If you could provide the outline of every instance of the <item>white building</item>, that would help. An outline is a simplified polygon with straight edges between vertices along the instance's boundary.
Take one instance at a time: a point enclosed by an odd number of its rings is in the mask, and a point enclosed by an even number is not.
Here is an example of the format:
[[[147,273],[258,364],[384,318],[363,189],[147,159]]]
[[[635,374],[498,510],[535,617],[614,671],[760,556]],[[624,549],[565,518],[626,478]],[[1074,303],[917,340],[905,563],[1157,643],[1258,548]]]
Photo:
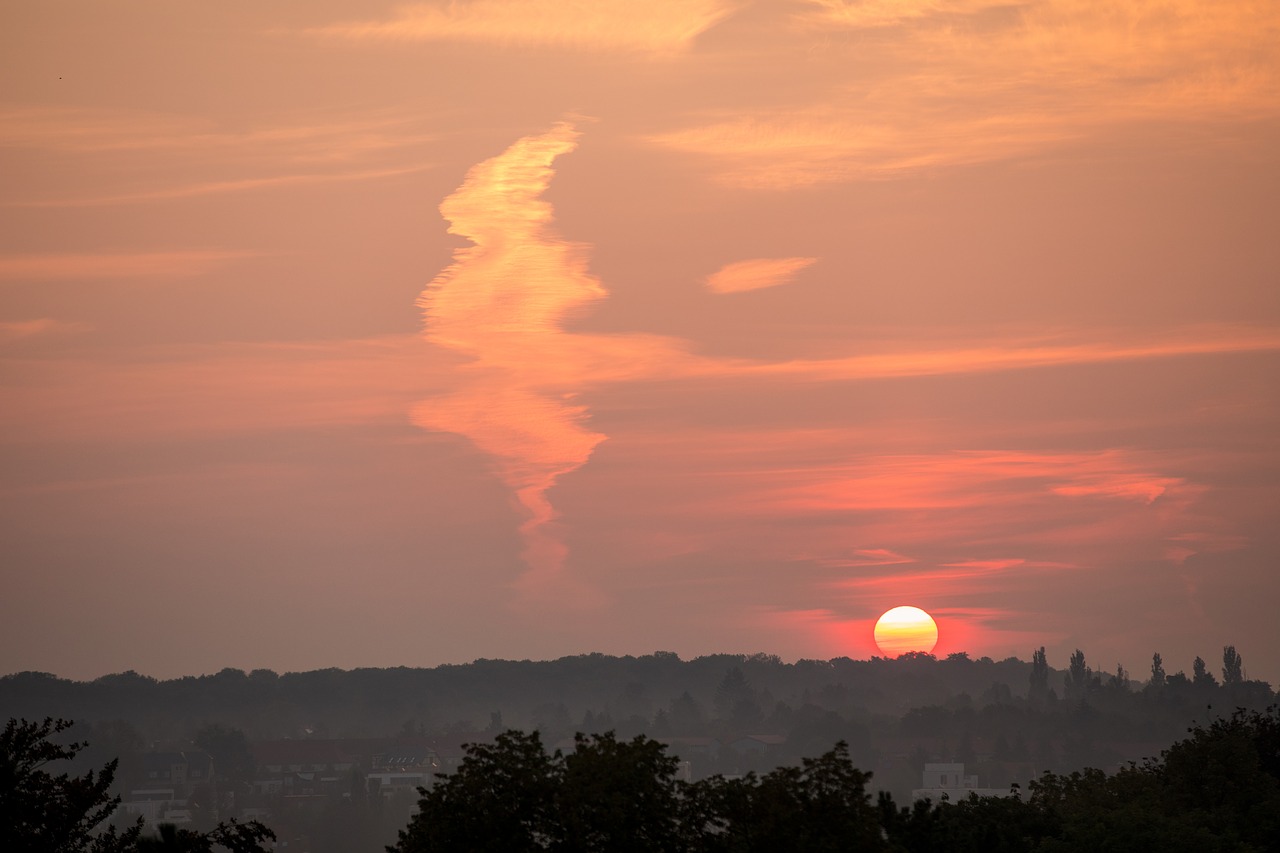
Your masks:
[[[983,797],[1000,797],[1017,796],[1017,790],[1010,788],[979,788],[977,775],[966,775],[964,763],[926,763],[922,776],[922,787],[914,790],[912,794],[913,800],[928,799],[935,803],[946,801],[954,802],[965,799],[972,795]]]

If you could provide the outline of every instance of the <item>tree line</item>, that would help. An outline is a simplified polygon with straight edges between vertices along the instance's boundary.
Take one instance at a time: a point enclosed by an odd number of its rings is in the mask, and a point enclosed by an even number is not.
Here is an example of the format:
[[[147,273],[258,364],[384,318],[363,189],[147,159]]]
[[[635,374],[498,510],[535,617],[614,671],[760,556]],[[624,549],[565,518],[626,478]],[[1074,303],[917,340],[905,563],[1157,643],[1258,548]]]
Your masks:
[[[1145,850],[1249,853],[1280,849],[1280,708],[1260,712],[1239,711],[1196,727],[1159,757],[1109,775],[1095,769],[1063,775],[1047,773],[1010,797],[898,805],[889,794],[870,795],[870,774],[855,767],[843,742],[820,756],[761,775],[684,781],[662,744],[642,735],[623,741],[611,733],[577,736],[573,750],[548,752],[537,732],[505,731],[490,744],[472,744],[460,766],[420,792],[419,809],[388,853],[467,851],[514,853],[720,853],[862,851],[893,853],[946,850],[958,853],[1050,853]],[[157,835],[143,836],[139,823],[124,829],[104,825],[119,802],[107,793],[114,765],[79,776],[51,773],[48,766],[73,756],[84,744],[59,745],[49,739],[67,727],[67,722],[10,720],[0,739],[0,834],[3,849],[20,853],[205,853],[217,849],[240,853],[265,853],[275,834],[261,823],[223,823],[207,834],[163,826]]]
[[[867,791],[884,791],[907,803],[926,761],[961,761],[988,788],[1024,784],[1046,770],[1063,779],[1089,766],[1114,770],[1126,761],[1157,754],[1215,708],[1264,709],[1276,700],[1269,684],[1248,679],[1239,651],[1224,647],[1221,682],[1198,657],[1188,674],[1166,671],[1162,656],[1153,655],[1150,679],[1134,680],[1123,667],[1096,671],[1077,649],[1063,671],[1050,667],[1043,647],[1029,661],[912,654],[893,659],[784,662],[767,655],[715,655],[684,662],[669,652],[636,658],[587,655],[546,662],[492,661],[427,670],[387,669],[284,674],[230,670],[207,676],[159,681],[132,674],[77,683],[34,672],[0,678],[0,716],[76,716],[79,722],[62,737],[90,742],[66,762],[78,775],[116,760],[111,795],[146,786],[141,771],[148,752],[196,748],[212,756],[219,792],[234,792],[236,815],[270,815],[272,826],[293,844],[304,840],[318,853],[381,849],[409,819],[411,794],[391,799],[364,789],[362,776],[344,780],[343,791],[308,811],[255,790],[254,742],[271,738],[320,739],[374,735],[424,743],[445,732],[450,764],[464,738],[481,746],[509,729],[538,733],[539,742],[568,749],[575,731],[589,739],[609,735],[622,745],[639,736],[666,742],[691,782],[710,784],[708,777],[764,779],[774,772],[791,772],[840,741],[852,766],[874,772]],[[207,838],[224,808],[201,796],[191,817]],[[766,752],[741,752],[725,746],[745,734],[773,735]],[[717,753],[689,744],[715,739],[721,746]]]
[[[677,779],[677,765],[660,744],[643,736],[621,742],[612,733],[578,737],[572,752],[546,752],[537,733],[505,732],[493,744],[472,746],[459,769],[421,792],[419,811],[388,853],[440,853],[460,850],[574,853],[772,853],[776,851],[822,851],[1042,853],[1154,850],[1194,853],[1280,850],[1280,711],[1274,706],[1263,713],[1242,711],[1190,729],[1188,736],[1156,758],[1109,775],[1094,769],[1063,775],[1048,773],[1005,798],[972,796],[957,802],[898,804],[884,791],[874,801],[869,791],[870,775],[854,767],[844,743],[800,765],[738,778],[718,776],[690,783]]]

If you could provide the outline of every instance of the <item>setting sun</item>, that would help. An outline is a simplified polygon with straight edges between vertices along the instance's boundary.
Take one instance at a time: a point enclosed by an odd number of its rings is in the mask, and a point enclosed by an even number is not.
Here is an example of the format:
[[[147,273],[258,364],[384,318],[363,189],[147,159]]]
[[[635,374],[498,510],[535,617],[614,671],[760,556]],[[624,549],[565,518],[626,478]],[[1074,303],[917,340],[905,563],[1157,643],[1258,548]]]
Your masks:
[[[899,606],[889,610],[882,615],[877,622],[874,631],[875,641],[880,650],[887,655],[895,656],[908,652],[931,652],[938,641],[938,628],[932,617],[922,609],[912,606]]]

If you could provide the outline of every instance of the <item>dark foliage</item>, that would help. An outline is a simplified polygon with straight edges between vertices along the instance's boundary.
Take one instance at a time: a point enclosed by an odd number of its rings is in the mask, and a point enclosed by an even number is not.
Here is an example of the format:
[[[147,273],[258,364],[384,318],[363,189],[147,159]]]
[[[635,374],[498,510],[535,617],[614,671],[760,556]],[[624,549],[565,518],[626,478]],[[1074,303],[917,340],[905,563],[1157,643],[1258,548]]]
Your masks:
[[[519,853],[547,849],[558,780],[558,763],[545,753],[539,734],[510,731],[500,734],[493,744],[471,744],[458,771],[442,779],[429,790],[423,790],[418,812],[392,850],[415,851],[465,850]]]
[[[157,836],[139,838],[135,850],[139,853],[212,853],[216,849],[224,849],[233,853],[267,853],[266,842],[275,840],[276,836],[270,829],[255,821],[239,823],[233,819],[226,823],[222,823],[207,834],[178,828],[171,824],[160,824]]]
[[[119,832],[114,826],[95,832],[109,817],[120,801],[108,794],[118,762],[111,761],[97,773],[91,770],[82,776],[54,775],[45,768],[52,763],[71,760],[86,745],[82,743],[58,744],[52,739],[72,726],[70,721],[47,718],[41,723],[10,718],[0,738],[0,829],[3,849],[12,853],[79,853],[114,853],[133,849],[140,831],[139,825]]]
[[[74,725],[69,721],[47,718],[40,723],[10,718],[0,739],[0,848],[9,853],[208,853],[216,849],[239,853],[267,853],[266,842],[276,840],[272,830],[255,821],[222,823],[207,834],[161,824],[157,836],[141,836],[141,820],[122,831],[106,823],[120,802],[109,794],[117,764],[113,759],[99,771],[90,770],[82,776],[50,773],[45,767],[55,762],[71,762],[87,745],[83,743],[58,744],[54,738]]]
[[[978,798],[934,804],[924,801],[900,808],[885,793],[873,805],[866,789],[871,775],[854,768],[843,742],[821,757],[765,774],[733,779],[716,776],[689,785],[679,781],[661,745],[642,736],[624,744],[611,735],[578,736],[574,753],[547,755],[537,734],[506,732],[491,746],[471,746],[460,769],[423,794],[421,809],[390,853],[479,850],[554,851],[687,851],[691,853],[882,851],[889,853],[1052,853],[1150,850],[1258,853],[1280,849],[1280,712],[1273,708],[1266,713],[1243,712],[1195,729],[1160,758],[1109,776],[1097,770],[1042,776],[1024,796]]]
[[[423,789],[419,812],[391,850],[395,853],[474,850],[553,851],[560,853],[668,851],[720,851],[740,853],[786,850],[831,851],[884,849],[876,812],[865,789],[870,775],[854,768],[843,743],[820,758],[804,760],[802,767],[780,768],[768,774],[730,780],[717,776],[688,786],[676,778],[677,763],[659,742],[640,736],[624,743],[611,734],[577,737],[574,752],[546,754],[537,735],[511,731],[500,735],[492,745],[472,745],[457,773],[443,777],[432,790]]]

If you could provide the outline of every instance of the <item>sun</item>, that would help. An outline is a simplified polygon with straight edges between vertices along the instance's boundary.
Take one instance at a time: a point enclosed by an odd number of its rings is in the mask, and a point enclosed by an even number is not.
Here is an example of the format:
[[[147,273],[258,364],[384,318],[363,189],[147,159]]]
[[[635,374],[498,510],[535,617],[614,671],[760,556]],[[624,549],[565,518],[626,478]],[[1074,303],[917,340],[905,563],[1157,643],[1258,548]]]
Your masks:
[[[875,624],[874,637],[877,645],[883,653],[894,657],[909,652],[932,652],[938,640],[938,628],[933,618],[922,609],[912,606],[899,606],[886,611]]]

